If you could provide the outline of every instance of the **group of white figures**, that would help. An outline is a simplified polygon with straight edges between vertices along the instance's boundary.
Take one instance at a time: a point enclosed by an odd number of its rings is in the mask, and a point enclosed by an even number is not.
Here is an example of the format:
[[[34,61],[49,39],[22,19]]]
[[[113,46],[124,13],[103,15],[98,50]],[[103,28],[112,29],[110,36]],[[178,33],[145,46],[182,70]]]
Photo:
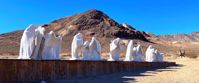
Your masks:
[[[39,60],[54,59],[60,59],[59,55],[61,50],[61,46],[62,38],[61,36],[57,35],[52,31],[45,35],[45,28],[41,27],[43,26],[38,26],[30,25],[24,32],[22,37],[21,40],[20,50],[18,59],[35,59]],[[71,55],[70,61],[71,60],[101,60],[101,46],[99,41],[94,37],[93,36],[91,42],[87,41],[84,41],[83,36],[81,33],[79,33],[75,35],[72,42]],[[142,48],[138,43],[138,45],[133,42],[133,40],[130,40],[130,42],[128,44],[124,61],[136,61],[141,62],[145,61],[150,62],[162,62],[164,54],[162,53],[161,53],[151,45],[147,48],[145,56],[144,55]],[[121,52],[123,49],[122,42],[120,38],[115,38],[117,39],[112,40],[110,46],[110,54],[109,52],[110,58],[107,60],[110,61],[119,61]],[[82,57],[79,56],[83,55],[82,56]]]
[[[73,39],[72,44],[71,56],[72,56],[70,60],[82,60],[80,59],[85,60],[101,60],[101,46],[98,40],[94,37],[92,37],[92,39],[90,43],[87,41],[84,42],[83,37],[81,33],[79,33],[75,35]],[[81,53],[83,57],[82,58],[80,57]]]
[[[62,37],[60,36],[56,36],[56,34],[52,31],[45,35],[45,28],[44,28],[41,26],[30,25],[28,28],[26,28],[22,36],[20,46],[20,50],[18,59],[35,59],[39,60],[46,59],[58,59],[60,58],[59,55],[61,49],[61,45]]]
[[[71,54],[72,56],[70,60],[101,60],[101,46],[98,40],[94,37],[92,37],[92,39],[90,43],[87,41],[84,42],[83,38],[81,33],[79,33],[75,35],[72,42],[72,50]],[[161,53],[151,45],[147,48],[146,52],[146,56],[144,56],[143,51],[140,45],[135,44],[131,39],[130,42],[128,44],[124,61],[136,61],[141,62],[145,61],[150,62],[162,62],[164,54],[162,53]],[[121,44],[122,42],[120,38],[115,38],[117,39],[112,40],[110,44],[110,54],[109,52],[110,58],[109,57],[108,61],[119,61],[120,59],[120,55],[122,50],[123,50],[124,46]],[[82,53],[82,57],[80,57],[81,55]]]

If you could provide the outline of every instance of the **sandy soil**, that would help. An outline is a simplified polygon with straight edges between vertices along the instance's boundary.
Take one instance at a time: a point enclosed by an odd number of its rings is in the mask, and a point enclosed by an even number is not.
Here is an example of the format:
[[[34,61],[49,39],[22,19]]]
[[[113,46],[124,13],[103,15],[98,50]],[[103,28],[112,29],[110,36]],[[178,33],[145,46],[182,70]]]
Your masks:
[[[199,59],[180,58],[174,59],[173,59],[169,61],[174,61],[179,65],[177,66],[169,67],[165,68],[155,69],[151,69],[135,70],[132,72],[115,73],[115,74],[99,76],[95,77],[85,78],[73,80],[61,80],[56,82],[61,83],[98,83],[136,83],[134,82],[139,83],[199,83],[199,68],[198,63],[199,65]]]

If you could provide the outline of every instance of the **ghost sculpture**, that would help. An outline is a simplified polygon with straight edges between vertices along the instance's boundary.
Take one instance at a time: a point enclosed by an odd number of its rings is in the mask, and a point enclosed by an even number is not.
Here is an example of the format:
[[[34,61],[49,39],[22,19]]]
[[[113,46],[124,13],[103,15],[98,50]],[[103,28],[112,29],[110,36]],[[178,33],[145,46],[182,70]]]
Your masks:
[[[160,56],[158,58],[158,62],[163,62],[164,60],[164,53],[160,53]]]
[[[36,52],[35,47],[38,47],[35,45],[38,45],[39,40],[37,40],[38,36],[38,31],[35,30],[39,27],[38,26],[32,25],[29,26],[29,27],[24,30],[21,40],[20,47],[19,55],[18,59],[31,59],[32,57],[33,55],[34,57],[34,52]]]
[[[121,50],[120,45],[120,38],[116,38],[118,39],[113,39],[115,40],[111,41],[110,47],[110,51],[109,55],[110,55],[109,61],[119,61],[120,51]]]
[[[82,48],[82,56],[83,56],[82,60],[91,60],[91,58],[89,46],[89,42],[87,41],[85,41]]]
[[[92,39],[89,45],[90,54],[91,56],[91,60],[101,60],[101,46],[98,40],[94,37],[92,37]]]
[[[136,51],[136,50],[133,40],[130,40],[130,42],[128,44],[126,53],[124,61],[133,61],[135,59]]]
[[[162,62],[163,60],[164,53],[160,53],[156,48],[155,53],[156,56],[155,57],[155,62]]]
[[[143,55],[143,51],[141,47],[141,45],[137,45],[136,50],[135,56],[133,57],[135,57],[134,60],[135,61],[141,62],[144,61]]]
[[[56,51],[56,55],[58,55],[54,58],[56,59],[60,59],[60,56],[59,55],[61,51],[62,38],[62,37],[58,35],[56,38],[58,42],[57,43],[55,47]]]
[[[155,62],[156,61],[156,57],[155,48],[151,45],[150,44],[146,51],[146,59],[144,59],[148,62]]]
[[[39,57],[39,52],[42,45],[41,45],[43,37],[44,39],[44,35],[45,29],[41,26],[39,26],[35,31],[35,45],[33,53],[31,57],[33,59],[41,59],[40,55]]]
[[[61,42],[62,40],[60,36],[57,37],[53,31],[49,32],[45,37],[45,41],[43,49],[42,58],[43,59],[47,60],[48,59],[60,59],[59,56],[59,55],[61,48]]]
[[[81,58],[79,58],[80,56],[83,44],[83,38],[81,33],[77,33],[79,34],[76,34],[73,38],[71,52],[71,56],[72,56],[70,60],[77,60]]]

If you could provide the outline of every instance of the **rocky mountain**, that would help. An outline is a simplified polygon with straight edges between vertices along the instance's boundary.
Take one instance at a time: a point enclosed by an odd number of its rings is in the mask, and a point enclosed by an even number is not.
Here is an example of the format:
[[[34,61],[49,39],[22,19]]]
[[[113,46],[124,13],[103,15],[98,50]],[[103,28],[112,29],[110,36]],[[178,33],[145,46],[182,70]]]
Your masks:
[[[67,53],[70,52],[70,49],[73,37],[76,33],[80,32],[84,34],[84,39],[88,41],[92,40],[91,39],[91,37],[96,36],[100,41],[102,45],[102,51],[104,52],[108,52],[109,50],[109,44],[112,39],[118,37],[124,39],[136,39],[144,41],[149,41],[144,37],[149,36],[149,35],[142,31],[139,31],[137,30],[133,27],[127,24],[120,24],[115,21],[112,19],[107,15],[101,11],[97,10],[93,9],[95,10],[91,10],[81,13],[59,19],[47,24],[45,24],[42,26],[46,28],[46,33],[52,30],[53,32],[54,30],[57,34],[62,36],[63,38],[62,47],[62,51],[63,53]],[[9,53],[18,54],[19,48],[19,44],[23,31],[22,29],[21,31],[17,31],[3,34],[0,35],[0,53]]]
[[[174,41],[178,41],[191,42],[199,42],[199,31],[195,32],[194,32],[190,34],[181,34],[167,35],[163,35],[157,36],[160,38],[164,39],[165,40]]]
[[[139,31],[127,24],[120,24],[115,21],[108,16],[102,12],[98,10],[89,10],[89,11],[71,16],[59,19],[52,22],[46,25],[46,29],[47,28],[50,30],[56,31],[59,34],[63,36],[68,35],[75,34],[78,32],[82,32],[87,35],[94,36],[102,37],[106,37],[110,38],[117,37],[128,39],[138,39],[146,41],[148,40],[144,37],[143,32],[141,32]]]

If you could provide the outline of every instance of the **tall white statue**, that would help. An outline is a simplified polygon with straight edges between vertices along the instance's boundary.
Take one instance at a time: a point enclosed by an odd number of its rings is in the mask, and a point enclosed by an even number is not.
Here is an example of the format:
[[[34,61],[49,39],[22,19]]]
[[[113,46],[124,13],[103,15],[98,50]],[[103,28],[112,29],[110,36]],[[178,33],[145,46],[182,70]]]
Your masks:
[[[41,26],[39,26],[35,31],[35,45],[33,53],[31,57],[33,59],[41,59],[39,56],[39,51],[41,47],[41,44],[42,40],[44,37],[45,28],[44,28]]]
[[[35,46],[35,31],[37,28],[37,26],[31,25],[29,27],[25,29],[21,39],[20,48],[19,55],[18,59],[31,59],[31,57],[33,53]]]
[[[91,54],[91,58],[92,56],[91,60],[101,60],[101,46],[98,40],[94,37],[92,37],[92,39],[89,45],[90,52]]]
[[[156,59],[156,55],[154,47],[151,45],[150,44],[146,51],[146,61],[149,62],[154,62]]]
[[[144,54],[143,56],[143,51],[141,47],[141,45],[137,45],[136,50],[136,52],[135,56],[134,61],[138,61],[139,62],[144,61],[144,56],[143,58]]]
[[[60,59],[59,56],[59,55],[61,48],[61,37],[60,36],[56,37],[55,33],[52,31],[48,33],[48,34],[45,38],[45,42],[43,50],[42,59]]]
[[[120,45],[120,38],[117,38],[112,41],[111,42],[110,47],[110,51],[109,55],[110,55],[109,61],[118,61],[119,59],[120,54],[121,50]]]
[[[89,42],[87,41],[85,41],[82,48],[82,56],[83,56],[82,60],[91,60],[92,58],[90,53]]]
[[[134,57],[136,53],[136,50],[133,40],[130,40],[130,42],[128,44],[126,53],[124,61],[133,61],[135,57]]]
[[[72,56],[70,60],[76,60],[80,59],[80,56],[83,44],[83,38],[81,33],[77,33],[79,34],[76,34],[73,38],[71,52],[71,56]]]

